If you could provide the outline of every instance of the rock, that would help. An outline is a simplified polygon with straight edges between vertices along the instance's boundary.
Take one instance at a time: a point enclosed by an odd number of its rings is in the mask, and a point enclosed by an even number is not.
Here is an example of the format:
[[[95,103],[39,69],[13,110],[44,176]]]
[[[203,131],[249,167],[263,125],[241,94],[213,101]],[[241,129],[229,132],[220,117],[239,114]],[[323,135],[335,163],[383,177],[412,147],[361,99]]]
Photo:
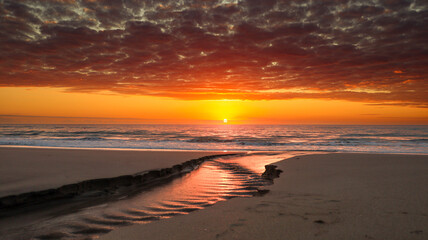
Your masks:
[[[278,167],[275,165],[265,165],[265,171],[262,175],[262,177],[269,180],[273,180],[274,178],[278,178],[282,170],[276,169]]]

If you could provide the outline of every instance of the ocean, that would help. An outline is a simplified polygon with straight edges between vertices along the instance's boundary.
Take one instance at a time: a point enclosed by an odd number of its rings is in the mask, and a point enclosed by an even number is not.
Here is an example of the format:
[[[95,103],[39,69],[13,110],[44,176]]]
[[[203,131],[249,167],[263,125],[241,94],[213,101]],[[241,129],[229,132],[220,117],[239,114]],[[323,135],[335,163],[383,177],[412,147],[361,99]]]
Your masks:
[[[141,149],[176,150],[257,151],[317,151],[350,152],[391,153],[413,153],[424,154],[428,153],[428,125],[399,125],[395,126],[387,125],[254,125],[119,125],[98,125],[94,124],[88,125],[81,124],[77,125],[40,124],[34,125],[12,125],[0,125],[0,145],[15,146],[29,146],[75,148]]]

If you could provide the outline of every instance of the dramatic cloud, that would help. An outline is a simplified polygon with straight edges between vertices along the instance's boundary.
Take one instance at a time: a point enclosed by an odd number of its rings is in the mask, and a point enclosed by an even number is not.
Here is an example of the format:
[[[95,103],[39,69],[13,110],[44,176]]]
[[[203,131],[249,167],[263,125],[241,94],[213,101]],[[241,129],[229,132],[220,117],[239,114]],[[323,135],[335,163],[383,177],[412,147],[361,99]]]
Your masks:
[[[153,1],[125,0],[121,1],[71,0],[0,0],[0,86],[22,86],[65,87],[72,91],[94,91],[107,90],[120,93],[165,96],[186,99],[275,99],[308,98],[339,99],[369,102],[376,104],[395,104],[428,107],[428,2],[421,0],[366,0],[362,1],[340,0],[307,1],[303,0],[256,0],[240,1],[228,0],[208,1],[204,0],[182,1],[171,0]]]

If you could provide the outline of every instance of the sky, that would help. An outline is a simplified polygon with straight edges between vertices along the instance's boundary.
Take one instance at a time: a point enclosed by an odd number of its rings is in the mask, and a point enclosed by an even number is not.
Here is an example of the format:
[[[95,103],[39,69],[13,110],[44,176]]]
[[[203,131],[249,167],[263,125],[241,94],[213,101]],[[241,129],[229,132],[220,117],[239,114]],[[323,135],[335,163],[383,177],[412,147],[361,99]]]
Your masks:
[[[199,0],[188,1],[172,0],[150,1],[124,0],[118,1],[76,0],[0,0],[0,122],[52,122],[197,123],[222,122],[225,117],[232,123],[307,124],[428,124],[428,2],[420,0],[321,0],[249,0],[245,1],[223,0],[219,1]]]

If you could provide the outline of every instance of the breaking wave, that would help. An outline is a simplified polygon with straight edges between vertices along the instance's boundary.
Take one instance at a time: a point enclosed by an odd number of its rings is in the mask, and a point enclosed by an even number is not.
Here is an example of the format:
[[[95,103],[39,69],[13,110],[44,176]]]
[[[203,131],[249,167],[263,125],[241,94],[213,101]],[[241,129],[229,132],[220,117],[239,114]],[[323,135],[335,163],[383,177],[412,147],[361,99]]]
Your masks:
[[[290,150],[307,151],[341,151],[364,152],[379,152],[428,153],[428,126],[422,126],[291,126],[269,125],[0,125],[0,145],[41,146],[60,147],[95,148],[162,149],[203,150],[284,151]]]

